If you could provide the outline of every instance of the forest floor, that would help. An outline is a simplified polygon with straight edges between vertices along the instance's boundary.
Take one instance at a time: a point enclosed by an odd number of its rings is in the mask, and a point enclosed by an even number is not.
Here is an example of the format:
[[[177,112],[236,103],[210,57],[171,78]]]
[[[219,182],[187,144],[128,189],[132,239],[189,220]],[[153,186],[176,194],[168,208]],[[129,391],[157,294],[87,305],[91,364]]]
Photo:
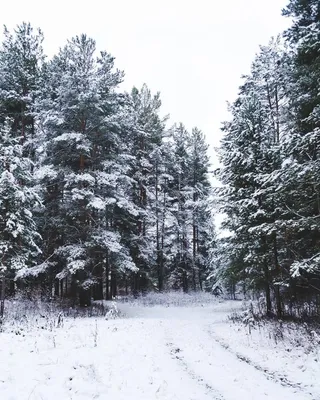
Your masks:
[[[58,314],[39,311],[31,316],[25,314],[6,319],[0,334],[0,400],[89,400],[93,399],[174,400],[264,400],[299,400],[320,400],[320,348],[315,332],[310,334],[315,340],[306,339],[306,329],[276,323],[245,326],[242,322],[233,322],[227,317],[234,311],[239,313],[243,303],[228,301],[219,302],[207,296],[199,297],[168,296],[162,301],[158,295],[152,299],[113,304],[106,317],[64,317],[63,322]],[[20,308],[17,302],[14,309]]]

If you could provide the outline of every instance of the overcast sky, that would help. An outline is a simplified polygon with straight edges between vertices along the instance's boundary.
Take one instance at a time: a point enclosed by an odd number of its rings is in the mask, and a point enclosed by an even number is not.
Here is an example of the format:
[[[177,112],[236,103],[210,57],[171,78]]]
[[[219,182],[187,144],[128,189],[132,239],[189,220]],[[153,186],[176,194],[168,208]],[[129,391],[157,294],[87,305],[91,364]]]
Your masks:
[[[133,85],[140,87],[145,81],[153,92],[160,91],[163,104],[163,114],[169,113],[173,122],[182,122],[189,128],[197,126],[204,131],[211,146],[211,154],[214,160],[213,147],[218,145],[221,136],[220,123],[227,118],[226,100],[231,101],[235,98],[242,74],[249,72],[250,65],[261,44],[267,44],[271,35],[276,35],[288,26],[289,21],[281,16],[281,10],[289,0],[98,0],[57,0],[48,2],[43,0],[14,0],[1,5],[0,24],[6,24],[10,30],[23,21],[28,21],[43,30],[45,37],[45,52],[50,56],[63,46],[67,39],[84,32],[96,40],[98,50],[106,50],[116,57],[116,66],[126,72],[124,88],[129,91]]]

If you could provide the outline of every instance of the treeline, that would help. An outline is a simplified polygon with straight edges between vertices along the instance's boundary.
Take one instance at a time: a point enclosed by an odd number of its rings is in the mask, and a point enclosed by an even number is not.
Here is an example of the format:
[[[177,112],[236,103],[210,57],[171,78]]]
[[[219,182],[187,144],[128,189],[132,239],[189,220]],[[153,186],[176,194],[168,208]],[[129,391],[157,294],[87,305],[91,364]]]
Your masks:
[[[223,212],[227,215],[224,227],[230,231],[230,237],[220,240],[214,274],[218,286],[221,281],[233,292],[240,288],[245,292],[263,293],[266,312],[271,316],[274,312],[280,317],[287,315],[302,316],[302,312],[309,316],[319,315],[320,309],[320,85],[320,2],[316,0],[292,0],[282,14],[292,18],[292,26],[280,36],[261,48],[254,61],[249,76],[244,76],[237,100],[230,106],[231,120],[223,125],[224,138],[221,143],[220,156],[223,167],[217,173],[224,186],[220,192]]]
[[[160,116],[161,103],[159,94],[152,95],[147,85],[124,94],[119,87],[125,75],[114,67],[114,58],[106,52],[96,53],[95,41],[84,35],[71,39],[51,60],[47,60],[43,52],[43,33],[24,23],[11,32],[5,29],[0,54],[0,272],[2,284],[1,298],[13,294],[17,287],[26,291],[36,287],[55,296],[69,297],[83,305],[90,303],[90,299],[113,298],[118,292],[125,293],[154,289],[160,291],[170,288],[189,290],[203,290],[208,271],[208,259],[214,238],[210,201],[211,190],[208,176],[209,160],[204,135],[196,127],[189,133],[182,124],[167,128],[167,119]]]

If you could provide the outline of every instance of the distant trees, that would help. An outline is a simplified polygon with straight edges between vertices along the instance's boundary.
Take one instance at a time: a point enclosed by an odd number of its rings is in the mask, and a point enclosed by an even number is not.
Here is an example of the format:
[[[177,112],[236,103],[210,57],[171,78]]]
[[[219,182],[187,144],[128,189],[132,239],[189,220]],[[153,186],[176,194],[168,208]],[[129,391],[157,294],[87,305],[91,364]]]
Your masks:
[[[0,167],[1,277],[5,283],[1,293],[14,291],[16,279],[22,287],[35,285],[58,296],[69,297],[83,305],[90,303],[91,299],[111,298],[120,291],[163,290],[171,287],[196,290],[201,289],[207,273],[208,256],[214,232],[211,216],[208,149],[203,134],[196,128],[190,133],[183,127],[167,128],[166,119],[160,116],[161,102],[159,92],[154,96],[145,84],[141,89],[134,88],[131,93],[121,93],[119,87],[124,73],[114,68],[114,58],[105,51],[97,55],[94,40],[83,35],[72,38],[50,61],[46,60],[42,50],[43,34],[24,22],[12,33],[5,29],[5,38],[0,51]]]
[[[213,244],[214,234],[213,224],[210,211],[210,198],[211,192],[208,177],[209,162],[207,152],[207,147],[202,132],[195,128],[191,133],[187,132],[184,126],[181,124],[173,128],[172,142],[173,156],[173,164],[170,169],[171,180],[169,187],[168,203],[170,204],[170,215],[174,216],[172,230],[172,247],[175,251],[170,273],[170,279],[174,285],[182,286],[185,291],[202,289],[206,277],[209,258],[209,250]]]

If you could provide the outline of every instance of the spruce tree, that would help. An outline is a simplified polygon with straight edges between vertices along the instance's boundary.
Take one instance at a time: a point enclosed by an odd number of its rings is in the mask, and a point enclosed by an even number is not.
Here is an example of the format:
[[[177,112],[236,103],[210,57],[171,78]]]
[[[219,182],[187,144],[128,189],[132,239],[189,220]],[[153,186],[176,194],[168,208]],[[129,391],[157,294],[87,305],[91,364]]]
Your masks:
[[[30,171],[32,163],[31,160],[23,155],[23,147],[21,144],[21,137],[15,137],[11,130],[12,121],[6,121],[6,123],[1,125],[0,132],[0,247],[0,274],[2,282],[2,301],[0,314],[3,314],[4,289],[9,286],[11,289],[14,285],[14,281],[16,277],[23,277],[29,268],[33,267],[41,251],[38,246],[40,238],[32,212],[35,206],[40,204],[40,199],[32,185],[33,180]]]
[[[134,192],[133,196],[136,205],[140,210],[136,222],[136,233],[134,255],[137,265],[139,265],[139,275],[143,274],[145,281],[157,286],[161,292],[164,287],[164,273],[162,241],[162,229],[164,222],[164,215],[160,205],[162,194],[161,192],[164,187],[165,159],[166,148],[164,143],[165,131],[165,119],[161,118],[159,114],[161,105],[160,94],[152,95],[150,90],[145,84],[141,89],[133,88],[131,95],[134,112],[134,117],[135,125],[133,131],[132,155],[135,157],[135,164],[132,173],[132,177],[135,183],[133,187]],[[142,286],[137,281],[134,286]]]
[[[84,35],[71,39],[53,60],[49,67],[51,89],[48,104],[48,111],[43,113],[44,124],[46,131],[46,156],[43,169],[43,182],[46,186],[46,217],[51,227],[46,233],[46,240],[50,247],[47,251],[48,257],[53,250],[62,269],[57,275],[59,279],[71,279],[71,292],[79,292],[81,303],[88,303],[93,289],[96,297],[102,298],[103,281],[106,281],[106,296],[116,295],[116,272],[135,268],[127,249],[123,245],[119,230],[119,220],[116,216],[117,209],[130,212],[132,206],[127,202],[125,188],[129,181],[126,177],[126,168],[125,142],[121,122],[123,115],[121,95],[115,91],[122,79],[122,72],[113,69],[114,60],[108,53],[102,52],[99,58],[95,57],[95,42]]]
[[[212,211],[211,186],[209,179],[209,171],[210,163],[208,153],[208,146],[206,142],[204,134],[198,129],[194,128],[191,133],[190,138],[190,151],[189,149],[191,167],[190,176],[190,185],[192,189],[192,286],[193,290],[203,289],[203,284],[207,275],[207,266],[210,262],[210,256],[211,250],[214,246],[214,241],[215,235]]]
[[[283,13],[293,18],[293,26],[284,33],[292,49],[292,58],[293,68],[290,77],[290,89],[289,102],[292,115],[289,134],[285,141],[284,151],[287,157],[286,168],[286,186],[290,199],[287,204],[291,214],[291,219],[287,229],[288,247],[290,254],[291,270],[293,277],[299,278],[299,285],[305,287],[303,296],[308,292],[313,292],[314,288],[319,288],[320,267],[319,248],[319,216],[320,212],[319,203],[320,186],[319,175],[319,156],[320,100],[318,86],[320,75],[319,61],[320,13],[320,6],[318,1],[291,0]],[[296,289],[293,296],[299,295]]]
[[[21,23],[11,34],[5,26],[4,33],[4,40],[1,47],[0,54],[0,121],[3,123],[9,118],[12,124],[11,129],[13,134],[22,138],[25,153],[34,161],[35,157],[36,143],[36,118],[38,106],[38,102],[41,94],[42,76],[42,71],[45,59],[42,46],[43,38],[43,33],[39,30],[34,30],[30,23]]]

